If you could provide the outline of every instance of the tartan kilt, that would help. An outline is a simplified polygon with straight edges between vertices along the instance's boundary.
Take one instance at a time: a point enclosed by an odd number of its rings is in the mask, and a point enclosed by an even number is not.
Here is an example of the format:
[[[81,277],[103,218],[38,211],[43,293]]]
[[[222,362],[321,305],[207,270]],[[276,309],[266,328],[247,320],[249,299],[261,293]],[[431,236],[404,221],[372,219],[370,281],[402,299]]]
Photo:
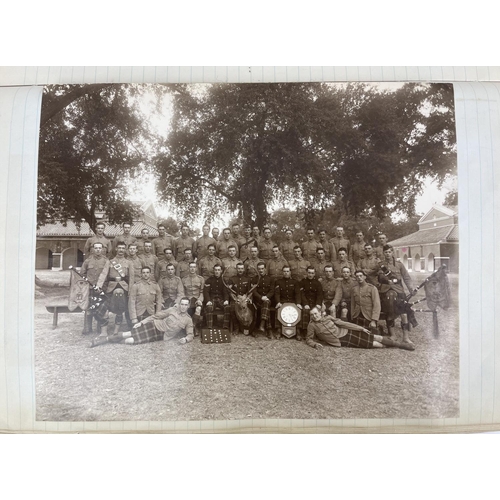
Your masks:
[[[348,330],[348,333],[339,339],[342,347],[368,348],[372,348],[373,344],[374,338],[372,334],[359,331]]]
[[[131,333],[134,340],[134,344],[138,344],[164,340],[164,332],[159,331],[155,327],[154,322],[149,322],[144,324],[137,328],[132,328]]]

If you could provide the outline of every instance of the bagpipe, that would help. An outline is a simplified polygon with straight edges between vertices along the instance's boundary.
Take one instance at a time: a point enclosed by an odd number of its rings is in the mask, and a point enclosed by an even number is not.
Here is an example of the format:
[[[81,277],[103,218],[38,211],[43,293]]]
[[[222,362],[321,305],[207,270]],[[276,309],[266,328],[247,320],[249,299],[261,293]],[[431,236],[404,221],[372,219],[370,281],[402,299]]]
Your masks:
[[[101,288],[96,285],[92,284],[86,277],[76,270],[73,266],[69,266],[68,269],[74,272],[81,278],[86,282],[87,282],[94,293],[90,299],[90,305],[87,310],[90,311],[94,311],[98,309],[103,303],[107,298],[105,292]]]
[[[433,273],[418,286],[411,291],[406,297],[406,301],[412,306],[427,300],[428,309],[414,309],[415,312],[433,313],[433,333],[434,337],[439,337],[439,329],[437,312],[439,307],[445,310],[450,307],[451,293],[449,282],[446,271],[448,267],[443,264]],[[410,303],[409,300],[424,286],[425,297]]]

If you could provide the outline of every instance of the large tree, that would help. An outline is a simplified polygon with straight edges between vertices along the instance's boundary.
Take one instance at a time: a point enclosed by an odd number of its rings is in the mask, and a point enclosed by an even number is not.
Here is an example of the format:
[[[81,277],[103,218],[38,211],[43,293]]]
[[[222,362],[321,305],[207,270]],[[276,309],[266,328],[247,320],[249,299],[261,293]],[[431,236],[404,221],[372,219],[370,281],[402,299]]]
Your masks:
[[[338,206],[347,215],[358,216],[364,213],[382,218],[396,208],[409,216],[413,214],[415,198],[420,192],[423,179],[431,175],[439,182],[455,172],[455,137],[452,86],[408,84],[394,91],[379,91],[376,87],[360,84],[337,86],[324,83],[284,84],[215,84],[207,86],[171,86],[174,110],[169,136],[159,151],[155,162],[160,176],[160,191],[165,200],[175,203],[186,216],[196,216],[202,208],[208,220],[222,210],[227,210],[248,221],[255,220],[259,225],[265,222],[276,205],[295,205],[304,211],[306,222],[328,207]]]
[[[149,134],[145,121],[139,112],[136,96],[144,92],[144,88],[131,85],[64,85],[60,86],[48,86],[44,89],[41,122],[39,156],[37,217],[39,225],[54,219],[65,221],[69,218],[84,220],[94,227],[96,211],[103,210],[111,222],[121,222],[134,216],[136,209],[128,199],[127,183],[147,169],[145,161],[148,157],[147,143],[153,139]]]

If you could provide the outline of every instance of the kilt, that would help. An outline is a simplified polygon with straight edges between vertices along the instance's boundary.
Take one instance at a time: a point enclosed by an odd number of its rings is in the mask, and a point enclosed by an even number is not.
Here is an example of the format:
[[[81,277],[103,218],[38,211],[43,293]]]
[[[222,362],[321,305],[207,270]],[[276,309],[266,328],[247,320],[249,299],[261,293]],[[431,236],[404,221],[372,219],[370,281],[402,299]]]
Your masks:
[[[394,326],[394,320],[400,315],[404,313],[414,316],[413,311],[409,305],[405,303],[405,294],[399,294],[393,290],[388,291],[380,294],[381,304],[381,311],[385,314],[387,326]]]
[[[372,334],[359,331],[348,330],[348,333],[339,339],[342,347],[370,348],[372,348],[373,344],[374,338]]]
[[[159,331],[155,327],[154,322],[149,322],[144,324],[137,328],[133,328],[131,331],[134,344],[138,344],[164,340],[164,332]]]
[[[301,319],[299,324],[301,329],[305,331],[310,321],[310,309],[306,309],[304,307],[301,311]]]

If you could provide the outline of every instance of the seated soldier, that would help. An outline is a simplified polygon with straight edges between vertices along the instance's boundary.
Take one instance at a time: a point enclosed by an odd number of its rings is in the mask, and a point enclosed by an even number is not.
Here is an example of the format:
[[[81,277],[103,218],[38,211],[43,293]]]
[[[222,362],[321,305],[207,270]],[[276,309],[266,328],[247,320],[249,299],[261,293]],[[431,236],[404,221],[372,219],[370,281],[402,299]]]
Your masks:
[[[162,292],[163,304],[163,309],[167,309],[179,304],[181,298],[184,294],[184,287],[181,280],[178,276],[175,276],[175,266],[171,262],[166,265],[166,276],[160,278],[158,284]]]
[[[334,273],[332,264],[325,266],[325,276],[319,280],[322,286],[323,290],[323,302],[322,311],[333,316],[336,316],[336,310],[333,301],[335,297],[335,293],[339,285],[339,281],[334,278]]]
[[[413,351],[414,347],[412,343],[398,342],[390,338],[372,334],[369,330],[353,323],[346,322],[328,315],[323,317],[319,308],[315,307],[311,311],[311,319],[307,329],[306,344],[313,348],[320,349],[324,347],[320,342],[335,347],[379,348],[386,347],[396,347],[407,350]],[[315,341],[315,338],[320,341]]]
[[[182,279],[182,283],[184,287],[184,293],[190,300],[190,306],[188,309],[188,313],[193,319],[195,337],[199,334],[199,328],[201,328],[201,308],[203,304],[203,294],[205,279],[197,274],[197,266],[195,262],[191,262],[189,265],[189,275]]]
[[[179,343],[184,344],[194,339],[192,318],[187,314],[187,309],[189,305],[189,300],[186,296],[181,299],[178,309],[175,307],[160,311],[150,316],[135,324],[131,331],[120,333],[110,336],[94,338],[90,347],[94,347],[108,342],[113,343],[138,344],[156,341],[173,339],[181,335]]]
[[[380,316],[381,308],[379,294],[377,288],[367,282],[367,276],[363,270],[357,270],[355,274],[357,283],[352,289],[351,298],[351,317],[353,322],[365,328],[370,329],[373,333],[377,332],[377,324]]]
[[[333,303],[336,309],[336,316],[344,320],[351,320],[351,301],[352,289],[356,282],[352,276],[350,268],[346,266],[347,267],[342,268],[342,280],[340,280],[337,286]]]
[[[160,311],[162,306],[162,296],[161,291],[157,283],[151,279],[151,269],[146,266],[141,269],[141,280],[131,287],[129,295],[129,311],[131,321],[134,325],[149,316]]]
[[[204,300],[204,308],[206,316],[207,327],[211,329],[213,328],[213,317],[216,310],[224,311],[223,328],[228,330],[229,326],[231,307],[229,301],[229,293],[227,288],[224,284],[222,278],[222,268],[220,264],[215,264],[213,270],[213,275],[206,279],[203,292]]]
[[[302,309],[300,327],[297,331],[296,340],[301,341],[306,332],[310,318],[310,310],[315,307],[319,308],[321,311],[321,306],[323,302],[323,290],[320,282],[315,276],[315,270],[313,266],[309,266],[307,269],[307,277],[300,282],[301,294],[301,301]]]

